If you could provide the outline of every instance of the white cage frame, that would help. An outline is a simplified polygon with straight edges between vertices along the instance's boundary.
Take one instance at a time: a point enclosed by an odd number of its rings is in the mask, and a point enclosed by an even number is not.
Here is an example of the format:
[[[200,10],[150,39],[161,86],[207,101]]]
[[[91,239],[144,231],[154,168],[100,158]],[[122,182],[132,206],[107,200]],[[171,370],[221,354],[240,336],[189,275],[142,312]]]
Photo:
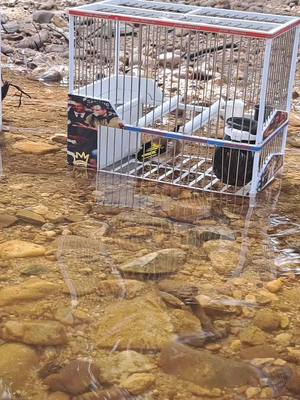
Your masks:
[[[120,23],[125,23],[150,25],[191,30],[211,33],[253,38],[264,40],[265,44],[260,89],[258,123],[255,144],[237,143],[210,137],[194,136],[195,125],[199,128],[219,112],[222,107],[221,100],[202,111],[201,118],[195,119],[178,132],[169,132],[149,126],[146,115],[126,122],[123,131],[113,128],[103,128],[99,129],[98,152],[103,157],[98,157],[98,169],[119,174],[152,180],[151,174],[158,171],[161,166],[150,161],[145,173],[145,163],[136,165],[136,160],[128,159],[128,163],[120,162],[119,145],[125,141],[125,153],[136,151],[141,142],[141,134],[152,135],[170,140],[185,141],[207,146],[218,146],[250,151],[254,154],[252,175],[254,179],[242,188],[226,184],[216,190],[212,187],[218,180],[214,175],[211,167],[186,184],[182,184],[182,179],[192,172],[190,166],[182,171],[182,166],[188,159],[183,156],[178,161],[174,160],[172,166],[154,179],[161,182],[177,168],[181,167],[180,178],[170,183],[199,190],[195,185],[203,178],[209,177],[210,183],[204,186],[200,190],[233,194],[253,197],[274,179],[279,170],[267,171],[271,159],[278,156],[283,159],[285,151],[287,132],[287,120],[266,138],[264,136],[273,115],[265,123],[263,110],[265,110],[273,45],[275,40],[290,31],[294,32],[287,88],[286,101],[281,110],[289,114],[291,107],[293,85],[296,69],[299,40],[299,29],[300,19],[295,17],[249,12],[237,11],[143,0],[106,0],[100,3],[95,3],[70,9],[70,66],[69,93],[95,97],[95,91],[100,82],[95,76],[93,83],[76,87],[75,54],[76,31],[75,26],[75,18],[91,18],[114,22],[116,31],[113,39],[115,52],[116,85],[126,86],[125,80],[119,73]],[[188,107],[178,95],[168,101],[168,106],[158,101],[156,111],[151,111],[151,115],[162,115],[176,108]],[[145,96],[153,97],[153,93],[161,94],[155,88],[155,82],[153,82],[152,92],[148,90]],[[132,102],[117,110],[124,115],[124,107],[132,107]],[[200,161],[192,166],[195,170],[204,163]],[[132,134],[137,138],[134,144],[129,141]],[[114,135],[113,149],[108,138]],[[106,98],[110,101],[113,96],[108,92]],[[105,161],[101,162],[105,156],[101,153],[106,153]],[[268,178],[262,181],[267,172]],[[101,84],[105,84],[105,79],[102,79]],[[121,155],[126,156],[121,149]],[[137,116],[141,115],[137,109]],[[139,175],[138,170],[144,172]]]

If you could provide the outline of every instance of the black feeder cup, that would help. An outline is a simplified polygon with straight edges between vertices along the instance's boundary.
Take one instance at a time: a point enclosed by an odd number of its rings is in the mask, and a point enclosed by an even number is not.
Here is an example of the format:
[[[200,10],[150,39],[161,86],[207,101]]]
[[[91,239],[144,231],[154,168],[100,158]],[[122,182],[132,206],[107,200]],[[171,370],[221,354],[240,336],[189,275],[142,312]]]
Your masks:
[[[219,147],[215,152],[213,167],[213,170],[218,179],[225,184],[236,186],[243,186],[250,182],[252,178],[252,172],[254,152],[246,150],[242,150],[225,147]],[[255,144],[257,128],[257,120],[244,117],[233,117],[226,120],[226,123],[224,139],[230,141],[251,144]]]

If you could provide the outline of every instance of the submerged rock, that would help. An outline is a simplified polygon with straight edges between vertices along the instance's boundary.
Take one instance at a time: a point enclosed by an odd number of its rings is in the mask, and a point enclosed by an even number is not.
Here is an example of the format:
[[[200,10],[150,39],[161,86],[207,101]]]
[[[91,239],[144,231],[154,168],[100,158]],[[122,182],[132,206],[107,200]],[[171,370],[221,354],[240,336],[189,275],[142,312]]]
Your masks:
[[[43,224],[46,222],[44,217],[41,215],[32,211],[27,209],[22,209],[24,210],[19,210],[17,213],[17,217],[21,218],[20,219],[30,223],[37,224]]]
[[[251,366],[243,362],[224,358],[212,354],[205,350],[196,350],[181,344],[171,343],[164,347],[161,353],[159,364],[163,371],[168,374],[174,375],[179,378],[207,388],[228,388],[250,384],[254,386],[258,384],[259,378],[255,369]]]
[[[42,246],[37,244],[15,239],[17,240],[11,240],[0,244],[0,258],[5,259],[21,258],[30,257],[36,257],[45,255],[46,249]]]
[[[0,328],[0,335],[2,339],[12,341],[21,342],[27,344],[48,346],[49,345],[59,345],[63,344],[67,342],[67,338],[66,333],[64,327],[61,323],[54,321],[42,320],[44,321],[8,321],[3,324]]]
[[[13,145],[13,148],[22,152],[25,153],[40,155],[56,152],[59,150],[59,146],[49,144],[42,142],[23,141],[19,141]]]
[[[252,345],[261,345],[265,343],[267,338],[266,334],[260,329],[258,327],[254,326],[250,326],[243,329],[240,333],[240,339],[242,343]]]
[[[101,382],[109,384],[118,384],[122,381],[127,380],[131,375],[136,374],[148,373],[154,371],[156,368],[156,366],[152,360],[148,357],[135,351],[131,350],[128,350],[117,353],[113,353],[109,356],[102,357],[96,361],[101,365],[106,365],[101,372]]]
[[[87,392],[81,395],[73,397],[72,400],[120,400],[124,400],[132,398],[131,396],[126,389],[115,387],[111,388],[102,390],[96,390],[89,392]]]
[[[143,349],[147,350],[154,349],[160,349],[165,343],[169,341],[173,332],[173,328],[164,303],[154,294],[150,293],[143,297],[138,297],[132,300],[126,300],[109,305],[105,308],[104,315],[100,317],[96,339],[97,344],[102,348],[133,349]]]
[[[275,312],[270,310],[259,310],[256,314],[253,321],[254,325],[263,330],[268,331],[272,331],[278,329],[280,326],[281,319],[279,315]]]
[[[26,384],[32,376],[33,371],[38,367],[39,359],[37,354],[34,349],[28,346],[21,344],[10,343],[8,344],[4,344],[0,346],[0,374],[1,378],[7,385],[11,385],[13,390],[24,389]]]
[[[203,244],[203,249],[209,259],[211,263],[213,268],[221,275],[225,275],[231,272],[238,267],[239,260],[240,256],[240,246],[236,243],[226,240],[209,240]]]
[[[87,391],[91,388],[96,388],[101,386],[98,380],[99,379],[100,371],[98,367],[93,363],[89,361],[81,360],[74,360],[64,367],[57,373],[49,375],[44,381],[49,387],[53,391],[61,391],[66,392],[73,395],[77,395],[83,393]]]
[[[118,298],[122,298],[131,299],[138,295],[143,293],[146,289],[146,285],[144,283],[137,280],[129,279],[111,279],[102,281],[98,285],[98,293],[102,296],[106,296],[110,295]]]
[[[54,283],[36,278],[31,278],[20,284],[6,287],[0,290],[0,306],[4,306],[22,302],[27,301],[31,301],[41,299],[43,299],[49,295],[54,294],[58,291],[59,285],[54,284]]]
[[[41,23],[49,23],[55,14],[54,13],[47,10],[40,10],[34,12],[32,17],[34,22]]]
[[[125,380],[121,382],[121,387],[127,390],[130,394],[135,395],[139,395],[143,393],[149,389],[154,383],[155,381],[155,377],[153,374],[143,373],[137,373],[130,376],[130,377]]]
[[[186,255],[184,251],[173,248],[157,251],[138,258],[134,260],[124,264],[118,267],[120,271],[124,273],[137,274],[148,275],[167,274],[176,272],[185,262],[186,258]]]
[[[7,214],[0,214],[0,228],[6,228],[12,225],[17,222],[17,218],[14,216]]]

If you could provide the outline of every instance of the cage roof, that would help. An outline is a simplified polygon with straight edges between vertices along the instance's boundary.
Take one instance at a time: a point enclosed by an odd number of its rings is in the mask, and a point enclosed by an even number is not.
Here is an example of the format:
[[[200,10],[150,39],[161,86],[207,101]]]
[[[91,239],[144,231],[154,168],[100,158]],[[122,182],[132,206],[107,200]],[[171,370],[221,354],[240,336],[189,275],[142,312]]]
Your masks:
[[[300,24],[300,19],[296,17],[231,10],[171,3],[140,0],[106,0],[101,2],[72,8],[69,11],[70,15],[86,17],[95,17],[131,23],[136,23],[157,25],[169,27],[184,28],[219,33],[239,34],[240,35],[261,38],[273,38],[291,29]]]

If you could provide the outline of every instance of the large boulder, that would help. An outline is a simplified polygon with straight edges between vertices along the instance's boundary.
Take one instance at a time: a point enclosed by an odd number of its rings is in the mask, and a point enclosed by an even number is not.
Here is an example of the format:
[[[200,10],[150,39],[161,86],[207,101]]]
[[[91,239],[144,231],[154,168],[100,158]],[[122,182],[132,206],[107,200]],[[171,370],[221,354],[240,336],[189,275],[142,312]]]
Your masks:
[[[145,349],[149,350],[154,349],[159,349],[170,340],[173,333],[173,327],[165,305],[154,293],[150,293],[142,297],[137,297],[132,300],[126,300],[114,303],[105,308],[103,316],[99,318],[99,323],[95,341],[99,347],[113,349],[116,345],[118,349]]]
[[[251,384],[253,387],[259,383],[259,378],[255,368],[243,362],[225,358],[212,354],[208,351],[204,350],[196,350],[184,345],[175,343],[170,343],[163,348],[161,354],[159,364],[161,368],[165,373],[176,376],[180,379],[192,382],[200,386],[208,388],[227,388]]]
[[[38,356],[34,349],[26,345],[11,343],[0,345],[0,378],[4,381],[5,385],[11,386],[12,390],[24,389],[26,383],[29,383],[31,376],[34,371],[38,366],[39,360]]]

